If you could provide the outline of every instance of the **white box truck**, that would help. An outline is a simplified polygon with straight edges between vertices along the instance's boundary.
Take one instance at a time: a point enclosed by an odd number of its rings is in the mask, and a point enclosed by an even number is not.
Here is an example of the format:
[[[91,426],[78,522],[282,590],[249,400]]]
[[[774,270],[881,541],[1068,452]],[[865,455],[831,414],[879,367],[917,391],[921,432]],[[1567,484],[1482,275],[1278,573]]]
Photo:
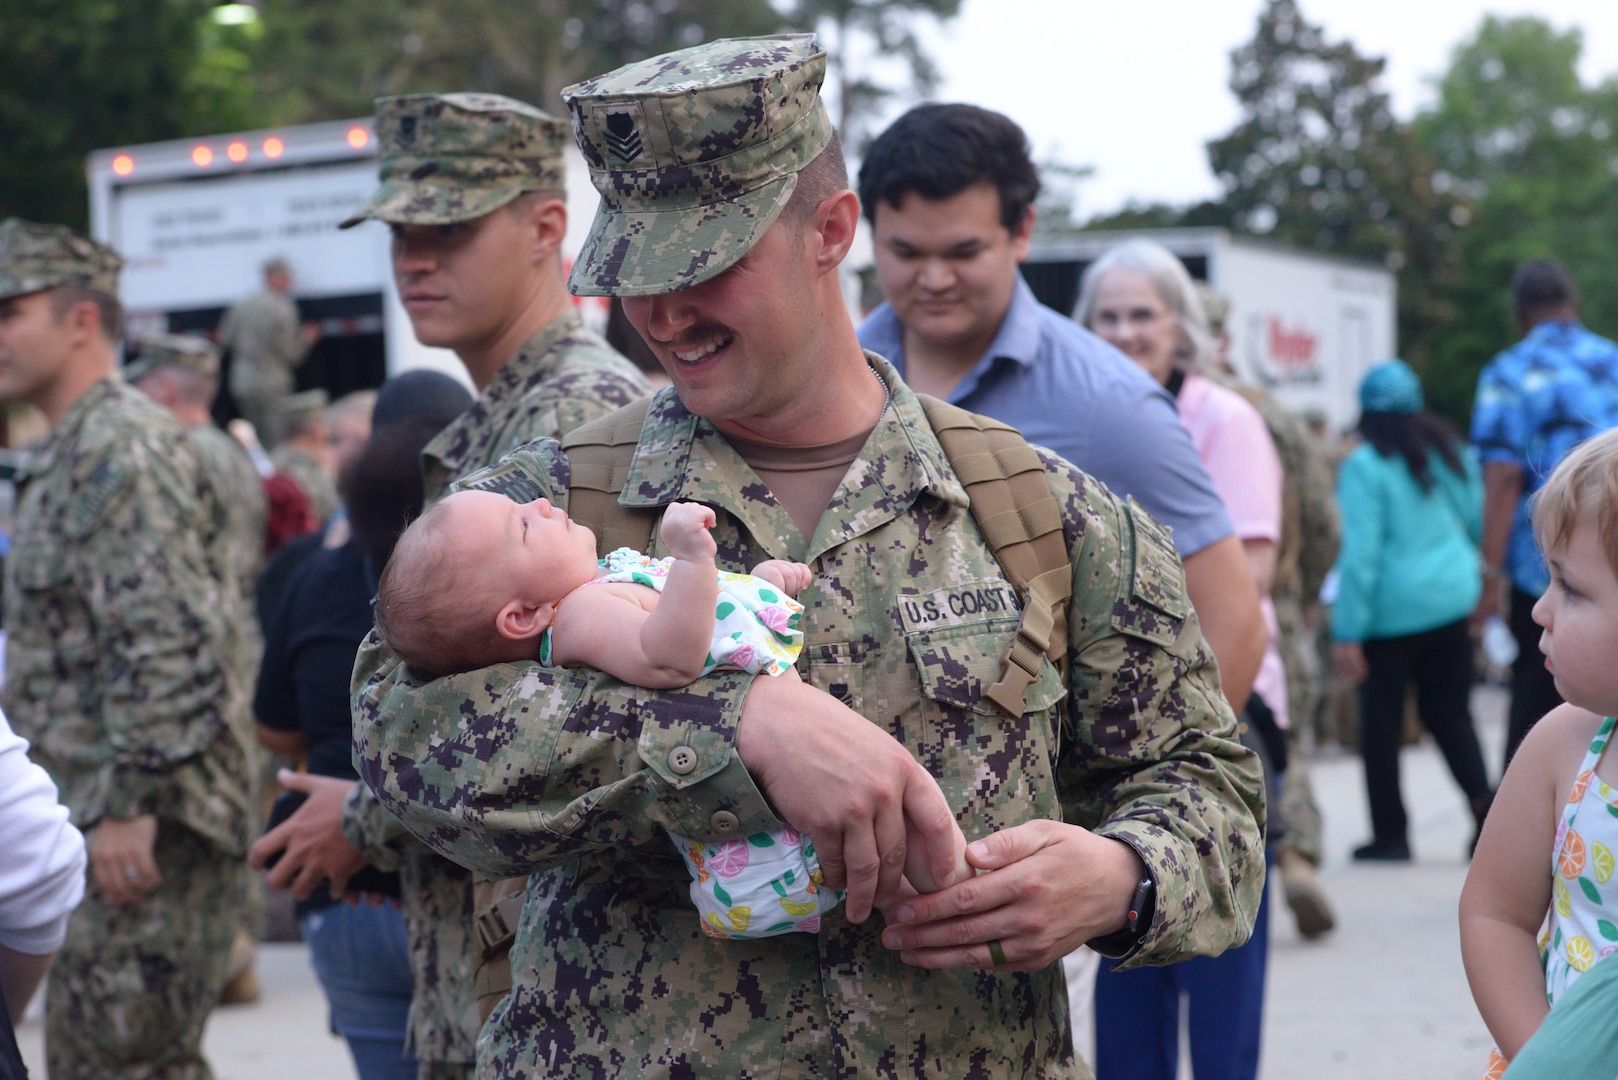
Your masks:
[[[1358,415],[1357,390],[1361,376],[1374,363],[1396,355],[1396,281],[1393,273],[1378,264],[1316,254],[1235,235],[1224,229],[1185,229],[1085,232],[1068,236],[1036,237],[1022,271],[1041,302],[1067,314],[1073,309],[1083,270],[1108,249],[1133,237],[1154,240],[1179,257],[1194,278],[1204,281],[1230,299],[1230,359],[1241,377],[1269,389],[1279,400],[1296,410],[1320,409],[1335,432],[1354,423]]]
[[[280,255],[292,265],[294,294],[304,321],[319,321],[323,334],[299,375],[299,386],[323,386],[334,394],[377,385],[388,375],[416,367],[433,367],[466,381],[462,367],[451,352],[418,344],[391,278],[388,228],[373,221],[345,231],[336,227],[378,187],[376,140],[371,118],[184,139],[95,151],[87,157],[92,235],[116,248],[126,259],[119,286],[129,319],[129,345],[162,331],[212,333],[227,307],[260,288],[265,260]],[[565,261],[581,247],[598,201],[582,159],[568,142],[569,231],[564,246]],[[586,318],[599,331],[606,323],[605,301],[578,301]]]

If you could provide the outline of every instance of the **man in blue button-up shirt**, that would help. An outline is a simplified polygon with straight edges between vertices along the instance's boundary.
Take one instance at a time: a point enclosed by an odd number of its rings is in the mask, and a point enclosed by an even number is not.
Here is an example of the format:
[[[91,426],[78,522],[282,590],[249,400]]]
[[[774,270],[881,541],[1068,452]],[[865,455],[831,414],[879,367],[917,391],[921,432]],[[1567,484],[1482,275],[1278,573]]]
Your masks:
[[[1473,621],[1480,625],[1499,608],[1502,579],[1510,584],[1509,622],[1520,649],[1513,671],[1513,689],[1506,754],[1507,762],[1530,726],[1562,701],[1537,649],[1541,629],[1531,619],[1531,608],[1549,584],[1548,570],[1533,537],[1530,519],[1531,499],[1563,458],[1581,441],[1618,424],[1618,345],[1585,329],[1578,320],[1579,296],[1565,268],[1552,260],[1535,260],[1521,266],[1511,281],[1514,312],[1523,336],[1520,342],[1498,354],[1480,373],[1470,435],[1484,468],[1485,496],[1483,552],[1487,581]]]
[[[968,105],[923,105],[911,110],[878,138],[866,155],[858,182],[864,213],[874,228],[876,269],[887,299],[858,329],[861,345],[889,359],[913,388],[1016,426],[1031,442],[1051,448],[1123,496],[1131,496],[1172,529],[1194,606],[1218,661],[1227,697],[1238,711],[1247,698],[1268,637],[1242,547],[1166,391],[1121,353],[1065,316],[1041,305],[1019,273],[1032,234],[1039,181],[1022,128],[1001,114]]]

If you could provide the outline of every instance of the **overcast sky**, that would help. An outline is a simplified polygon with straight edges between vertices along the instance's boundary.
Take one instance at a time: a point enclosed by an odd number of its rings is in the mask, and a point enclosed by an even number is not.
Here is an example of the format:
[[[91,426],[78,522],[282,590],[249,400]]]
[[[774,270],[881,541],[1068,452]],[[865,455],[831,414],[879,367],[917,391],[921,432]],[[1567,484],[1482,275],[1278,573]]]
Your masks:
[[[1094,166],[1095,175],[1079,188],[1080,216],[1117,209],[1130,199],[1182,203],[1219,194],[1207,165],[1204,143],[1230,130],[1240,116],[1227,84],[1229,51],[1252,38],[1261,0],[964,0],[960,17],[928,36],[945,79],[938,99],[969,101],[1007,113],[1027,129],[1038,157]],[[1618,0],[1300,0],[1305,19],[1323,25],[1329,40],[1351,39],[1363,54],[1386,56],[1385,84],[1399,116],[1408,118],[1435,98],[1431,86],[1447,65],[1452,47],[1473,34],[1485,15],[1537,14],[1561,30],[1576,26],[1585,32],[1581,72],[1587,84],[1618,74]]]

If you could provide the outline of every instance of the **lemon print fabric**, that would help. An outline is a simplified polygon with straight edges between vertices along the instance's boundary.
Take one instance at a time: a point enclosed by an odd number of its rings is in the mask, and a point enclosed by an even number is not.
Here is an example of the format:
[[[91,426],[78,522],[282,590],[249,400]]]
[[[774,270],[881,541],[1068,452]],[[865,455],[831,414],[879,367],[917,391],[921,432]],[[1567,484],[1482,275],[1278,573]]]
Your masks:
[[[1618,792],[1597,774],[1597,767],[1615,728],[1615,719],[1607,718],[1600,727],[1579,770],[1557,828],[1552,855],[1552,897],[1540,943],[1545,968],[1548,999],[1553,1003],[1578,977],[1618,949],[1618,883],[1615,879],[1615,854],[1618,850]]]
[[[778,832],[763,832],[744,838],[706,844],[679,839],[677,845],[693,878],[689,893],[700,914],[700,927],[707,936],[723,939],[752,939],[796,932],[818,932],[822,915],[842,901],[844,893],[823,888],[819,864],[810,838],[788,827]]]
[[[765,580],[749,575],[718,571],[719,598],[715,609],[715,627],[703,673],[722,667],[731,667],[756,674],[779,675],[795,663],[802,647],[802,605]],[[618,548],[599,561],[603,571],[594,581],[633,583],[663,591],[672,559],[655,559],[629,548]]]

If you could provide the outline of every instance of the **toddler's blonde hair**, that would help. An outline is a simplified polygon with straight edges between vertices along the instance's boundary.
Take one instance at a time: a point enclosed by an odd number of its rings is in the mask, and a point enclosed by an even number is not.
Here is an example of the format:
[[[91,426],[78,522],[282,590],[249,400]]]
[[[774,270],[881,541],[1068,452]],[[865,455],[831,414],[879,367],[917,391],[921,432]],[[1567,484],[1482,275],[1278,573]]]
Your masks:
[[[1597,526],[1607,562],[1618,577],[1618,428],[1593,437],[1578,446],[1564,459],[1534,498],[1532,521],[1535,538],[1543,552],[1549,555],[1565,544],[1580,519],[1587,518]]]

